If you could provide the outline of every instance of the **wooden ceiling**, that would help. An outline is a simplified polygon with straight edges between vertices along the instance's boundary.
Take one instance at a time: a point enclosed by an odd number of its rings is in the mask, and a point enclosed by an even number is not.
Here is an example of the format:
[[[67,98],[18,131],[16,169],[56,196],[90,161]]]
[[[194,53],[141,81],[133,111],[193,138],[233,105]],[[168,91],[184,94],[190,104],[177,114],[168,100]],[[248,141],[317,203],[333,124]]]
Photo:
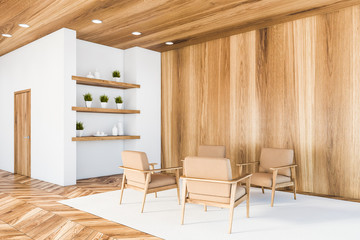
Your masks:
[[[6,38],[0,35],[0,56],[61,28],[66,27],[77,31],[77,38],[122,49],[138,46],[157,51],[165,51],[250,30],[256,29],[287,21],[321,13],[328,12],[353,5],[360,4],[360,0],[212,0],[0,0],[0,34],[6,33],[13,34],[13,38]],[[22,28],[18,26],[19,22],[29,24],[31,28]],[[92,18],[102,20],[103,24],[95,24],[91,22]],[[135,36],[131,34],[134,30],[144,33],[140,36]],[[165,41],[173,41],[175,45],[169,46],[165,45]]]

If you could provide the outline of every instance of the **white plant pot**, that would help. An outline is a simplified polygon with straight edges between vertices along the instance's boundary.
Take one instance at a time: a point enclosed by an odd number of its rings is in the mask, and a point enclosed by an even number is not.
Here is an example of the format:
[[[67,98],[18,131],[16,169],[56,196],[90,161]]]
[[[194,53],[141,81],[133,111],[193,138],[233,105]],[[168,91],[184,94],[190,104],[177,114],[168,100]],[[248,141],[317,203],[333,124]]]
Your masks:
[[[122,109],[122,105],[124,105],[122,103],[118,103],[116,104],[117,108],[118,109]]]
[[[93,101],[85,101],[86,107],[91,108],[92,102]]]
[[[76,130],[77,132],[77,137],[82,137],[83,135],[84,130]]]
[[[113,81],[120,82],[121,82],[121,78],[117,77],[113,77]]]
[[[106,102],[101,102],[101,106],[102,108],[106,108],[108,103]]]

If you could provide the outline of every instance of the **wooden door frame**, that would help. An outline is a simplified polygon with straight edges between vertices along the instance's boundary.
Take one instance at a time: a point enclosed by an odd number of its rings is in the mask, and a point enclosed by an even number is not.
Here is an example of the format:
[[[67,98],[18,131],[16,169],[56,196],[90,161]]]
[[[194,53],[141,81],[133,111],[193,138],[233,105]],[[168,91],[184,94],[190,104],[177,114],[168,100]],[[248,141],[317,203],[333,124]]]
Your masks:
[[[16,95],[24,93],[29,93],[30,100],[29,109],[28,108],[29,113],[29,117],[28,119],[30,127],[29,132],[30,140],[29,138],[30,143],[29,144],[30,165],[29,167],[30,171],[29,178],[31,175],[31,137],[31,89],[24,89],[26,90],[22,90],[14,92],[14,121],[13,119],[14,125],[14,174],[16,171],[15,167],[16,155],[15,151],[16,145],[16,137],[15,139],[16,133],[16,126],[15,122],[16,116]]]

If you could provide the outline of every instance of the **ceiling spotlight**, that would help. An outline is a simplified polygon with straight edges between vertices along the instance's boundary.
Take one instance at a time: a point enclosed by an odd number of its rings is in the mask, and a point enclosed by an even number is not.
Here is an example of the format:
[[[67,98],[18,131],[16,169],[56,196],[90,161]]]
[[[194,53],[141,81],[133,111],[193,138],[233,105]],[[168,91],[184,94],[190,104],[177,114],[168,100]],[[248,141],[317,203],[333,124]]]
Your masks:
[[[101,24],[102,22],[102,21],[98,19],[95,19],[91,21],[96,24]]]
[[[137,31],[131,33],[134,34],[132,35],[138,36],[142,34],[141,32],[135,32]]]
[[[2,34],[3,37],[6,37],[9,38],[13,36],[10,34]]]
[[[19,26],[24,28],[28,28],[31,27],[27,24],[18,24]]]
[[[169,41],[169,42],[164,43],[167,45],[173,45],[175,43]]]

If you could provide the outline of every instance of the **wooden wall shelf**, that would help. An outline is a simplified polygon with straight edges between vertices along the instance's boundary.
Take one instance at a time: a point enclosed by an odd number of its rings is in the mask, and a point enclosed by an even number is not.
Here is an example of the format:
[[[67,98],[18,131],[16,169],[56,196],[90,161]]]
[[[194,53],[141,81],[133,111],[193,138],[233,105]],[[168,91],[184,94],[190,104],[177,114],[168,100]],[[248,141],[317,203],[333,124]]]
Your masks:
[[[111,81],[98,79],[84,77],[76,76],[72,76],[72,79],[76,81],[77,84],[95,86],[101,87],[105,87],[114,88],[123,89],[140,88],[140,85],[136,84],[127,83]]]
[[[133,136],[123,135],[121,136],[104,136],[100,137],[90,136],[78,137],[74,137],[73,136],[72,141],[95,141],[112,140],[119,140],[136,139],[140,139],[140,136]]]
[[[100,113],[104,113],[119,114],[139,114],[140,112],[140,110],[136,110],[120,109],[114,109],[100,108],[96,108],[78,107],[72,107],[73,112],[74,111],[81,112]]]

